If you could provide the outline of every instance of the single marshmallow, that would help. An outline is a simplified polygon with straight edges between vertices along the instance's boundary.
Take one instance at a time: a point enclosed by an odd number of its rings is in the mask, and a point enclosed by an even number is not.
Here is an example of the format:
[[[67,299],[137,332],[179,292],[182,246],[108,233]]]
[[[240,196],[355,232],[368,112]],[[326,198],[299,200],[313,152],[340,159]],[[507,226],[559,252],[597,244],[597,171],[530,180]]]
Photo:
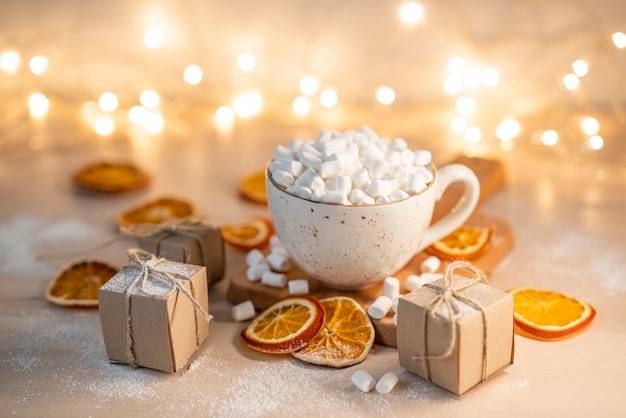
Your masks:
[[[300,279],[296,280],[290,280],[288,283],[289,294],[292,295],[308,294],[309,292],[309,285],[308,280],[304,279]]]
[[[418,150],[414,152],[415,156],[415,161],[414,161],[416,165],[425,166],[429,164],[432,160],[432,153],[428,150]]]
[[[372,197],[387,196],[394,190],[394,186],[392,182],[388,180],[377,179],[373,179],[370,184],[370,193],[369,193]]]
[[[278,145],[275,151],[274,155],[274,159],[277,160],[289,161],[294,159],[296,153],[287,147],[286,147],[282,145]]]
[[[389,170],[391,166],[390,162],[383,159],[376,159],[373,163],[370,169],[370,177],[373,179],[381,179],[385,177]]]
[[[365,168],[361,168],[352,172],[352,176],[351,176],[354,184],[357,189],[367,189],[371,182],[370,178],[369,173]]]
[[[287,281],[285,274],[273,272],[271,271],[267,271],[262,274],[261,281],[262,284],[267,285],[273,287],[281,288],[285,286]]]
[[[352,374],[351,381],[355,386],[363,392],[370,392],[376,385],[376,381],[370,374],[363,370],[359,370]]]
[[[398,381],[398,376],[392,372],[388,372],[383,375],[379,380],[376,385],[376,391],[381,394],[386,394],[390,392],[394,388]]]
[[[343,171],[343,165],[341,161],[337,160],[330,160],[328,161],[323,161],[320,166],[319,175],[324,179],[335,177],[342,175]]]
[[[251,267],[265,261],[265,257],[262,252],[258,249],[252,249],[246,254],[246,258],[245,258],[247,266]]]
[[[431,273],[436,272],[439,268],[441,264],[441,262],[439,258],[433,255],[432,255],[428,257],[421,263],[420,267],[420,271],[423,273],[426,272]]]
[[[406,279],[405,284],[404,284],[406,289],[410,292],[416,290],[420,288],[425,284],[430,282],[431,281],[425,279],[420,276],[414,274],[410,274]]]
[[[390,276],[385,278],[383,284],[383,295],[387,297],[393,301],[394,299],[398,297],[400,288],[400,284],[398,278]]]
[[[356,205],[357,204],[365,197],[368,195],[362,190],[360,189],[354,189],[349,193],[349,198],[350,202]]]
[[[297,188],[295,192],[295,195],[299,197],[307,200],[311,198],[313,194],[313,191],[309,188],[305,186],[300,186],[302,187]]]
[[[292,160],[288,161],[281,161],[279,170],[280,169],[289,173],[295,178],[301,175],[304,169],[303,168],[303,164],[299,161],[295,160]]]
[[[281,254],[275,253],[271,253],[266,258],[267,262],[271,268],[275,272],[284,273],[290,270],[291,266],[291,262],[289,258]]]
[[[372,205],[376,203],[376,202],[371,196],[367,195],[360,200],[358,204],[361,205]]]
[[[285,187],[286,188],[294,184],[295,180],[294,176],[290,173],[286,171],[281,169],[276,169],[272,174],[272,179],[281,186]]]
[[[270,266],[264,261],[256,264],[256,265],[248,267],[246,271],[246,276],[249,281],[254,282],[260,281],[264,273],[270,271]]]
[[[427,188],[427,184],[424,174],[419,172],[416,172],[409,175],[407,182],[406,189],[408,192],[419,193]]]
[[[322,163],[322,159],[321,157],[305,151],[301,155],[299,160],[303,165],[303,166],[316,169],[320,169]]]
[[[321,201],[327,203],[350,205],[351,203],[348,198],[346,193],[339,191],[329,190],[325,192],[325,193]]]
[[[236,322],[244,321],[253,318],[256,314],[255,308],[251,299],[246,301],[238,304],[231,307],[231,318]]]
[[[378,296],[374,301],[368,308],[368,313],[372,318],[377,319],[381,319],[386,316],[393,304],[393,300],[386,296]]]
[[[401,154],[401,159],[400,157],[401,163],[405,166],[412,166],[415,162],[415,153],[408,149],[403,149],[400,154]]]
[[[409,197],[409,194],[404,191],[400,189],[395,189],[387,196],[389,197],[391,201],[397,201],[405,199]]]
[[[325,193],[326,195],[325,189],[314,189],[311,197],[311,201],[316,202],[320,202],[324,199]]]
[[[349,194],[352,189],[352,180],[350,176],[342,175],[341,176],[330,178],[326,180],[326,191],[337,191],[341,192],[345,194]]]

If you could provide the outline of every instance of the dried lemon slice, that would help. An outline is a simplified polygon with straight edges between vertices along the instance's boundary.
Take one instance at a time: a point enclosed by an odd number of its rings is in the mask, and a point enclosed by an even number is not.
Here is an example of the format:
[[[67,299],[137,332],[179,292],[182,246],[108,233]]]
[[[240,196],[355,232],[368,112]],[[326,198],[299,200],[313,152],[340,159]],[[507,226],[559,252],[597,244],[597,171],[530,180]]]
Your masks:
[[[273,232],[272,222],[264,218],[257,217],[222,225],[221,226],[221,231],[223,239],[230,244],[244,250],[248,250],[256,248],[264,248],[269,242],[270,237]]]
[[[160,224],[171,218],[177,218],[181,219],[189,217],[194,214],[193,206],[188,202],[179,198],[163,197],[143,204],[127,211],[118,216],[118,224],[121,226],[127,226],[139,224]]]
[[[445,237],[435,242],[427,248],[428,252],[444,259],[471,259],[477,257],[485,251],[491,239],[492,233],[491,228],[479,226],[475,226],[464,224]]]
[[[519,334],[532,338],[543,340],[557,340],[569,337],[587,327],[595,319],[596,311],[592,306],[574,297],[565,295],[555,291],[530,288],[519,288],[507,291],[514,296],[514,321],[515,327]]]
[[[324,325],[320,331],[306,347],[290,354],[295,357],[308,363],[338,368],[347,367],[362,362],[369,352],[373,344],[375,336],[375,330],[368,316],[364,310],[353,298],[339,296],[326,299],[320,301],[325,311]]]
[[[58,305],[72,307],[96,307],[98,304],[98,289],[118,272],[118,269],[104,262],[95,260],[86,260],[72,264],[61,271],[57,275],[51,282],[47,289],[46,295],[46,299],[51,302]]]
[[[261,171],[244,176],[240,181],[239,186],[239,191],[242,196],[247,199],[253,202],[267,204],[267,194],[265,180],[265,171]]]
[[[130,163],[102,162],[98,162],[84,167],[76,172],[73,177],[74,184],[78,187],[92,191],[111,193],[123,192],[138,189],[148,185],[149,181],[149,176],[138,167]]]
[[[324,310],[318,300],[312,297],[302,296],[300,297],[290,297],[277,301],[257,316],[240,334],[242,340],[246,345],[255,350],[270,353],[286,353],[298,350],[307,345],[319,331],[324,322]]]

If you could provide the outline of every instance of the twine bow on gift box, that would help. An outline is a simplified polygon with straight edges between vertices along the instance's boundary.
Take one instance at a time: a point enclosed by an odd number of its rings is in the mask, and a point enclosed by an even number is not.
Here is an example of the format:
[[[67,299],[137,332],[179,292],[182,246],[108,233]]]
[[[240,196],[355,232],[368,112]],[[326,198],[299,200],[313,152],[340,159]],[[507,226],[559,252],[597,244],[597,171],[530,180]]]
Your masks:
[[[206,321],[210,322],[213,317],[205,311],[195,298],[195,287],[190,278],[180,274],[163,269],[160,264],[167,261],[141,249],[129,249],[128,254],[129,260],[132,267],[139,269],[139,274],[128,287],[125,292],[127,322],[126,326],[127,330],[127,348],[128,364],[136,368],[136,360],[133,347],[131,316],[131,295],[136,288],[139,287],[143,295],[152,298],[159,298],[159,294],[150,293],[146,287],[147,282],[161,281],[166,283],[183,293],[190,301],[194,307],[194,315],[196,334],[196,346],[200,346],[199,325],[198,311],[200,312]],[[186,289],[184,284],[189,282],[191,293]]]
[[[482,307],[473,301],[458,294],[462,291],[480,283],[487,283],[484,273],[478,268],[463,259],[452,262],[446,266],[442,286],[431,283],[423,285],[436,291],[437,293],[433,300],[424,308],[423,323],[422,344],[420,354],[412,357],[414,361],[421,360],[426,379],[432,383],[429,360],[443,360],[449,357],[452,353],[456,344],[457,332],[457,321],[464,315],[458,303],[464,303],[480,311],[483,321],[483,333],[482,372],[481,381],[486,380],[487,366],[487,346],[486,342],[487,330],[486,316]],[[440,354],[434,355],[428,353],[428,342],[427,337],[429,312],[441,318],[447,316],[437,311],[442,305],[446,307],[451,328],[450,332],[451,336],[449,344],[446,350]],[[453,279],[454,271],[460,269],[466,269],[472,274],[473,278],[455,283]]]

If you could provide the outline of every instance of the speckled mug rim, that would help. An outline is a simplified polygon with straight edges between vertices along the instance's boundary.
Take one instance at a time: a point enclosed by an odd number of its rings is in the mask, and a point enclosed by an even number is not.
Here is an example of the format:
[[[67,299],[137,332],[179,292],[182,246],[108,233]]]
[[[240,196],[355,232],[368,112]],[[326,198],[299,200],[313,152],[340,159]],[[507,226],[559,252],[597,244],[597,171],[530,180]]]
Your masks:
[[[418,193],[409,196],[403,199],[384,203],[377,203],[366,205],[347,205],[342,203],[320,202],[298,196],[289,192],[284,188],[275,182],[269,172],[269,167],[272,161],[271,161],[266,165],[265,174],[266,179],[275,187],[275,189],[291,197],[315,204],[332,206],[332,207],[355,208],[364,208],[381,207],[401,203],[413,198],[417,198],[427,192],[436,182],[438,175],[438,171],[432,162],[426,166],[433,175],[433,179],[427,186],[427,187]]]

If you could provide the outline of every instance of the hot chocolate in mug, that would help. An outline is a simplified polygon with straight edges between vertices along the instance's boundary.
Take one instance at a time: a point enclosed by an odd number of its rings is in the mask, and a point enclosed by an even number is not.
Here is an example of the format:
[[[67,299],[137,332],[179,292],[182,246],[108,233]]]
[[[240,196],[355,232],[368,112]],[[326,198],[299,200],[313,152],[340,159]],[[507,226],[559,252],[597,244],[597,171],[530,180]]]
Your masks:
[[[293,195],[275,183],[267,168],[266,181],[269,208],[277,236],[296,264],[306,273],[329,287],[344,290],[355,290],[373,285],[398,272],[419,252],[436,241],[452,232],[464,223],[473,211],[478,201],[480,190],[478,179],[468,167],[460,164],[450,164],[438,170],[431,164],[427,167],[433,175],[433,180],[426,189],[403,200],[371,205],[347,205],[316,202]],[[464,192],[457,205],[447,214],[435,223],[430,225],[435,205],[449,185],[457,181],[464,183]]]

